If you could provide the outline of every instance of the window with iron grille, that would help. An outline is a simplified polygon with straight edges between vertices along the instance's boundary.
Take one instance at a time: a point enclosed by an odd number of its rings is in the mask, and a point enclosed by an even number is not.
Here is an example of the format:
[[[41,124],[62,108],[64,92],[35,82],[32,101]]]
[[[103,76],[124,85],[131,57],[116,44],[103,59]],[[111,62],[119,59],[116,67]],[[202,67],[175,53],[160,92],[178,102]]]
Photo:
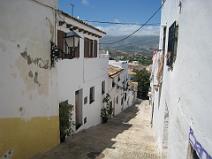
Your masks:
[[[170,27],[169,29],[168,44],[167,60],[167,65],[172,68],[173,68],[173,63],[175,62],[177,54],[177,50],[178,36],[178,25],[176,24],[176,20]]]
[[[84,57],[91,58],[97,57],[97,40],[93,40],[86,38],[84,38]]]
[[[59,58],[66,59],[78,58],[80,56],[79,51],[80,51],[79,48],[80,43],[79,42],[77,47],[68,47],[68,45],[67,45],[65,40],[66,34],[66,33],[60,30],[58,30],[57,33],[57,41],[58,47],[60,51]],[[73,40],[74,42],[74,39]]]

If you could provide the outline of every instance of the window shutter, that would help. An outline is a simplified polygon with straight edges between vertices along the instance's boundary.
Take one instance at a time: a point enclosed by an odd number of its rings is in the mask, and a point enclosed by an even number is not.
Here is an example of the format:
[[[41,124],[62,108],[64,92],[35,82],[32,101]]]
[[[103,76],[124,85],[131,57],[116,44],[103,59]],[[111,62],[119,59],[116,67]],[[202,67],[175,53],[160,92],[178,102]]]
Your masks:
[[[94,57],[97,57],[97,40],[94,40]]]
[[[63,57],[64,48],[63,50],[64,46],[65,42],[64,44],[65,40],[64,42],[65,33],[62,31],[58,30],[57,33],[57,43],[58,47],[60,50],[60,55],[59,56],[63,58]]]
[[[88,41],[88,57],[91,57],[91,42],[89,38]]]
[[[58,37],[57,40],[58,48],[62,50],[63,50],[64,45],[64,41],[65,33],[62,31],[58,30],[57,33],[58,34],[57,37]]]
[[[86,55],[86,38],[84,38],[84,57],[88,57]]]
[[[94,57],[94,51],[93,44],[93,40],[90,40],[90,57]]]
[[[86,38],[84,38],[84,57],[97,57],[97,40],[93,40]]]
[[[86,38],[84,38],[84,57],[88,57],[89,50],[88,49],[88,39]]]
[[[75,48],[76,53],[76,57],[80,57],[80,44],[79,42],[78,47]]]

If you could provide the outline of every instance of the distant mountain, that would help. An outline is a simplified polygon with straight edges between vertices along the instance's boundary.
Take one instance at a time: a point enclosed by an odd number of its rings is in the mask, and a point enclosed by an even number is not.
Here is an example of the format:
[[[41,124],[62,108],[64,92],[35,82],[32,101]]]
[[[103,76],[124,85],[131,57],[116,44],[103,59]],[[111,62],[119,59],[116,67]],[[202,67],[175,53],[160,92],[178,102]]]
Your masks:
[[[133,36],[121,42],[112,44],[101,44],[101,48],[106,49],[113,52],[114,51],[121,51],[129,53],[132,52],[142,52],[145,54],[149,54],[151,53],[153,49],[157,49],[158,48],[159,40],[159,36]],[[105,37],[101,39],[100,43],[108,43],[119,40],[125,37],[126,36],[105,36]]]

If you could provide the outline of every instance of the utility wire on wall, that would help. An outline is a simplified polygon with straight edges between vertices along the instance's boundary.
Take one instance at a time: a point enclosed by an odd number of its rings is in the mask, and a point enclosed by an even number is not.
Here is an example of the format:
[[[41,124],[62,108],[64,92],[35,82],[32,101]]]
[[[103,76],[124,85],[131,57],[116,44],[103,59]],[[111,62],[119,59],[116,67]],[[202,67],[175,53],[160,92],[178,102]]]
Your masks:
[[[141,25],[138,29],[134,31],[130,34],[123,38],[119,40],[107,43],[98,43],[101,44],[113,44],[118,43],[125,40],[129,38],[135,34],[139,31],[145,26],[147,26],[147,25],[152,18],[161,10],[167,0],[164,0],[164,1],[160,7],[147,19],[145,23]]]

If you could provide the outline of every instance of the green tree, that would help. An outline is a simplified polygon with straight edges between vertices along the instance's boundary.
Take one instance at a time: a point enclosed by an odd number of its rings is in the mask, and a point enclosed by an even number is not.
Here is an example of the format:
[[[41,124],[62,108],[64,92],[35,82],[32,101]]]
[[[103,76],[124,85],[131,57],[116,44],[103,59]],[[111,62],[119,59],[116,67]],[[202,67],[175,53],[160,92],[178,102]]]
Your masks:
[[[144,70],[138,71],[136,72],[135,81],[138,82],[138,90],[137,97],[141,99],[148,99],[148,93],[150,85],[150,74],[146,69],[142,69]]]

